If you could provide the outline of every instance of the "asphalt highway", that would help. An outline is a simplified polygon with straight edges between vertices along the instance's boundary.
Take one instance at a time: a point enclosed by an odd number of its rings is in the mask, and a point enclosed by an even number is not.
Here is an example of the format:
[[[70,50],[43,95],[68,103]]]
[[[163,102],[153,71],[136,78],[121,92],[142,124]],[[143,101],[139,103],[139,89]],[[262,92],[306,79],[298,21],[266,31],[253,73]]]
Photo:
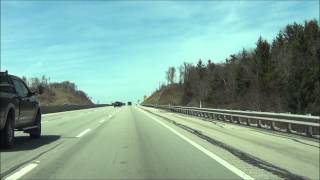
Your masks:
[[[15,145],[13,149],[0,149],[1,179],[119,179],[263,179],[285,179],[278,174],[255,165],[236,156],[223,148],[217,146],[174,124],[168,122],[168,120],[151,112],[147,109],[135,106],[126,106],[120,108],[106,107],[49,114],[42,116],[42,130],[43,134],[40,139],[30,139],[27,134],[16,132]],[[308,178],[304,176],[294,176],[300,178]]]
[[[16,179],[20,178],[33,179],[116,179],[120,178],[129,179],[239,179],[246,176],[246,174],[222,160],[218,161],[211,157],[212,153],[201,150],[190,140],[164,124],[159,120],[155,118],[151,118],[151,115],[134,107],[126,107],[118,108],[108,107],[106,108],[100,108],[44,115],[43,120],[43,135],[41,139],[36,140],[28,138],[26,134],[18,133],[16,139],[16,146],[12,149],[1,151],[1,175],[6,179]]]

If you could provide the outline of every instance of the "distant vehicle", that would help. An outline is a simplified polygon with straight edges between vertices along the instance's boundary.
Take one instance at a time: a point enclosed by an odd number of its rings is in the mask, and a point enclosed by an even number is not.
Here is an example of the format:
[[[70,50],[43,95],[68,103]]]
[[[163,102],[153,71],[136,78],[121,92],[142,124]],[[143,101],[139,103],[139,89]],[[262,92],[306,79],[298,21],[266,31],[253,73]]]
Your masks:
[[[133,103],[129,101],[127,104],[127,105],[131,106],[132,104]]]
[[[14,130],[24,131],[25,133],[29,133],[31,138],[39,138],[41,135],[41,112],[38,101],[36,97],[36,92],[32,92],[24,82],[23,80],[15,76],[11,75],[10,76],[7,71],[5,72],[0,72],[0,141],[2,146],[7,147],[12,147],[14,143]],[[43,90],[40,86],[38,89],[38,93],[41,94]]]
[[[124,105],[124,103],[117,101],[112,104],[114,107],[120,107]]]

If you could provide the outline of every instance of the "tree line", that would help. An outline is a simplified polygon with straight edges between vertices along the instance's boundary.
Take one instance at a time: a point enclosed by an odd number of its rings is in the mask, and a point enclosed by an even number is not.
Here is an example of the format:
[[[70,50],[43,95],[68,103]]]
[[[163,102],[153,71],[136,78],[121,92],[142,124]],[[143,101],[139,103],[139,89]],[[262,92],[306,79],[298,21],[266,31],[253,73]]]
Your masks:
[[[302,24],[293,23],[288,25],[278,33],[271,43],[261,37],[257,41],[254,49],[244,49],[237,53],[231,55],[222,63],[215,63],[210,60],[204,61],[200,59],[196,65],[184,62],[178,69],[179,73],[179,78],[178,82],[175,81],[176,73],[176,67],[170,67],[166,73],[167,86],[162,86],[162,88],[175,84],[183,87],[183,97],[180,105],[187,105],[198,106],[200,101],[206,107],[250,110],[280,112],[289,112],[294,113],[320,115],[320,109],[320,32],[319,25],[317,20],[306,21]]]
[[[88,99],[90,101],[91,98],[83,91],[78,89],[75,83],[69,81],[57,82],[50,82],[50,78],[47,77],[43,75],[41,78],[35,77],[29,78],[29,79],[24,76],[23,75],[22,79],[28,86],[31,90],[36,91],[38,87],[42,87],[44,91],[43,95],[40,96],[55,96],[55,91],[52,89],[59,88],[77,95],[79,97],[84,99]]]

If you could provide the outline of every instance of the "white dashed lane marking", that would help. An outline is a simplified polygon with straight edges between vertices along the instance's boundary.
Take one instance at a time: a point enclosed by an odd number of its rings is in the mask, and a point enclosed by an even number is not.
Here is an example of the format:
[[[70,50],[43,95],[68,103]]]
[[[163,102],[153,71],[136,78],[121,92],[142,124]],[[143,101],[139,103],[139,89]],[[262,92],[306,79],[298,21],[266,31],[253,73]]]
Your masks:
[[[15,180],[20,178],[24,175],[31,171],[33,169],[38,166],[38,163],[33,163],[29,164],[13,174],[5,178],[5,180]]]
[[[77,137],[77,138],[81,137],[90,131],[91,131],[91,129],[87,129],[85,130],[75,137]]]

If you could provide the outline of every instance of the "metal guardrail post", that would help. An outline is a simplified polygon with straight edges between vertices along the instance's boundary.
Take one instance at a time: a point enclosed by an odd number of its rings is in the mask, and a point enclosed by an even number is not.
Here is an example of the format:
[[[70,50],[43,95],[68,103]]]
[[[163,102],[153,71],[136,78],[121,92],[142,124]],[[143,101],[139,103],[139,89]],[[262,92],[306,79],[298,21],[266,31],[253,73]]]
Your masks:
[[[277,131],[280,129],[285,128],[287,133],[301,134],[302,130],[303,134],[309,137],[319,137],[320,117],[318,116],[295,115],[279,113],[261,112],[241,111],[233,110],[213,109],[205,108],[189,107],[177,106],[155,105],[144,105],[150,107],[154,107],[170,111],[182,113],[194,116],[215,119],[221,121],[225,121],[233,123],[244,124],[251,126],[253,122],[257,122],[257,127],[262,128],[268,128],[264,125],[270,125],[270,129]],[[292,130],[293,125],[297,128],[297,132]],[[286,124],[286,127],[282,126]]]
[[[312,137],[313,135],[313,130],[312,126],[307,126],[307,129],[306,134],[308,137]]]
[[[244,124],[242,123],[246,120],[245,119],[241,117],[240,119],[239,117],[239,124]]]
[[[287,133],[292,133],[292,125],[293,124],[289,123],[287,125]]]
[[[240,117],[237,117],[236,119],[236,123],[239,124],[240,124]]]
[[[260,128],[261,128],[261,120],[259,120],[261,119],[257,120],[257,127]]]
[[[270,128],[273,130],[275,130],[275,122],[271,122],[270,124]]]
[[[248,118],[246,118],[246,125],[250,126],[251,124],[250,123],[250,119]]]

